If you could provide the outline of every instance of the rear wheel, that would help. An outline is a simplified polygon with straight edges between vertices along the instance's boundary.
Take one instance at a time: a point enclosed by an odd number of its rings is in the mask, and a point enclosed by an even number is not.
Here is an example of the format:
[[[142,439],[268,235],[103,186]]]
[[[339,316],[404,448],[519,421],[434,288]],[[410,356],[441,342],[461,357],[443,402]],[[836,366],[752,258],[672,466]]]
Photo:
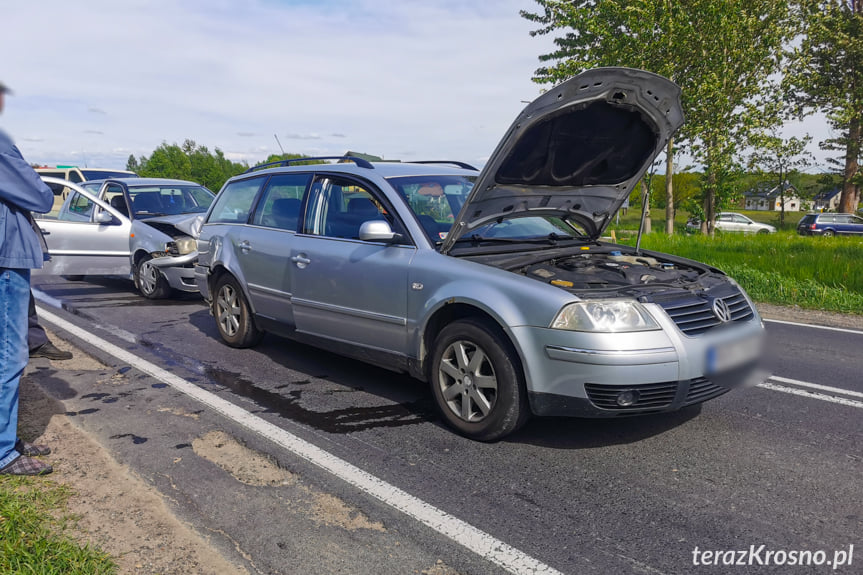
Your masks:
[[[171,288],[166,279],[158,268],[152,264],[152,257],[148,255],[142,258],[136,266],[134,274],[134,281],[136,287],[145,298],[152,299],[163,299],[168,297],[171,292]]]
[[[834,236],[834,231],[829,229],[827,229],[822,232],[822,236],[826,237],[830,237]]]
[[[433,347],[430,378],[433,394],[442,416],[449,425],[465,436],[482,441],[494,441],[514,432],[526,422],[530,415],[522,370],[511,344],[495,325],[478,319],[467,319],[454,322],[443,329],[438,336]]]
[[[240,348],[255,346],[263,336],[263,332],[257,329],[251,316],[250,307],[236,279],[230,275],[223,275],[217,282],[214,292],[215,296],[213,300],[213,314],[216,319],[218,329],[221,337],[229,346]]]

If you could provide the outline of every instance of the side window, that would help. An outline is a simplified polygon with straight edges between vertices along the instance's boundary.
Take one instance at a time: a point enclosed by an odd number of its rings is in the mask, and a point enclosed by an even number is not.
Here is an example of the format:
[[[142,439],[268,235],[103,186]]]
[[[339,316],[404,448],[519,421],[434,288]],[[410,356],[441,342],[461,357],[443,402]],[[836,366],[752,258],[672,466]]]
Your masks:
[[[301,204],[306,189],[311,178],[311,174],[281,174],[270,178],[264,191],[261,200],[258,204],[252,223],[257,225],[293,231],[297,230]]]
[[[67,210],[60,213],[58,219],[66,221],[89,222],[95,205],[94,203],[82,194],[76,192],[69,202]]]
[[[233,182],[224,187],[216,199],[206,223],[247,223],[256,195],[261,187],[265,177],[257,177]]]
[[[123,190],[122,186],[115,184],[108,184],[105,189],[104,195],[100,198],[124,215],[128,217],[130,214]]]
[[[70,170],[68,176],[68,180],[74,183],[81,183],[84,179],[78,170]]]
[[[303,230],[306,234],[349,239],[359,239],[359,229],[362,223],[371,220],[384,220],[389,222],[395,232],[404,234],[403,227],[386,208],[376,191],[355,181],[337,177],[327,177],[315,181],[311,188],[308,206],[303,224]]]

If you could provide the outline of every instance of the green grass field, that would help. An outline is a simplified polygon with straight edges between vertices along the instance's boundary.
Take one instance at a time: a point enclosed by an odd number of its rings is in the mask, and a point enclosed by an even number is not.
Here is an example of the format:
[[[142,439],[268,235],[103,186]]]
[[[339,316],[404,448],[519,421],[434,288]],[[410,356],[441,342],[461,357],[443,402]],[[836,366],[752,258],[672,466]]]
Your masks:
[[[646,249],[674,254],[710,264],[723,270],[739,282],[755,301],[848,313],[863,314],[863,237],[838,237],[828,238],[796,235],[796,225],[804,212],[787,212],[785,227],[775,234],[756,234],[718,233],[714,238],[685,232],[686,215],[679,213],[675,221],[676,234],[670,237],[665,234],[664,211],[661,219],[652,218],[653,233],[647,234],[642,238],[641,246]],[[640,212],[631,209],[628,214],[608,229],[606,236],[613,230],[618,241],[633,246]],[[771,212],[741,212],[753,219],[779,227],[778,214]]]
[[[74,524],[74,518],[64,514],[65,502],[69,495],[68,488],[56,484],[47,478],[35,478],[0,476],[0,573],[38,575],[100,575],[117,573],[116,565],[106,554],[89,546],[80,544],[66,534]]]

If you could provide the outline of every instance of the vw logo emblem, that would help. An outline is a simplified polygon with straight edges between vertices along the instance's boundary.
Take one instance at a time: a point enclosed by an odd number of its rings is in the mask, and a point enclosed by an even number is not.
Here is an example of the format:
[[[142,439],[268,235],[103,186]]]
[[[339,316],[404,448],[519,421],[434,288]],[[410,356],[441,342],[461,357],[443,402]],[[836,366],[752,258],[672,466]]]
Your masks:
[[[714,299],[712,307],[714,315],[723,323],[731,321],[731,311],[727,303],[722,299],[716,298],[718,299]]]

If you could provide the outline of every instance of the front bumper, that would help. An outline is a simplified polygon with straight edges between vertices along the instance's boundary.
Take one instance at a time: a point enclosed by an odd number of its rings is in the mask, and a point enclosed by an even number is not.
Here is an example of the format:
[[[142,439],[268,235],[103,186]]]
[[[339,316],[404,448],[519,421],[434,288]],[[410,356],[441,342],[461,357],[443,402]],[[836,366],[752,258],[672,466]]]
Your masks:
[[[512,334],[524,366],[531,411],[538,415],[572,415],[590,417],[610,417],[672,411],[717,397],[734,388],[754,385],[764,380],[767,374],[758,370],[765,329],[757,315],[753,319],[726,325],[696,336],[685,336],[667,315],[658,309],[651,311],[663,330],[636,333],[600,334],[527,327],[513,328]],[[627,390],[637,399],[632,403],[618,404],[619,395]]]
[[[195,281],[194,268],[196,262],[198,258],[198,252],[194,251],[180,256],[167,256],[155,257],[150,260],[151,265],[158,268],[173,289],[185,292],[197,292],[198,288]]]

